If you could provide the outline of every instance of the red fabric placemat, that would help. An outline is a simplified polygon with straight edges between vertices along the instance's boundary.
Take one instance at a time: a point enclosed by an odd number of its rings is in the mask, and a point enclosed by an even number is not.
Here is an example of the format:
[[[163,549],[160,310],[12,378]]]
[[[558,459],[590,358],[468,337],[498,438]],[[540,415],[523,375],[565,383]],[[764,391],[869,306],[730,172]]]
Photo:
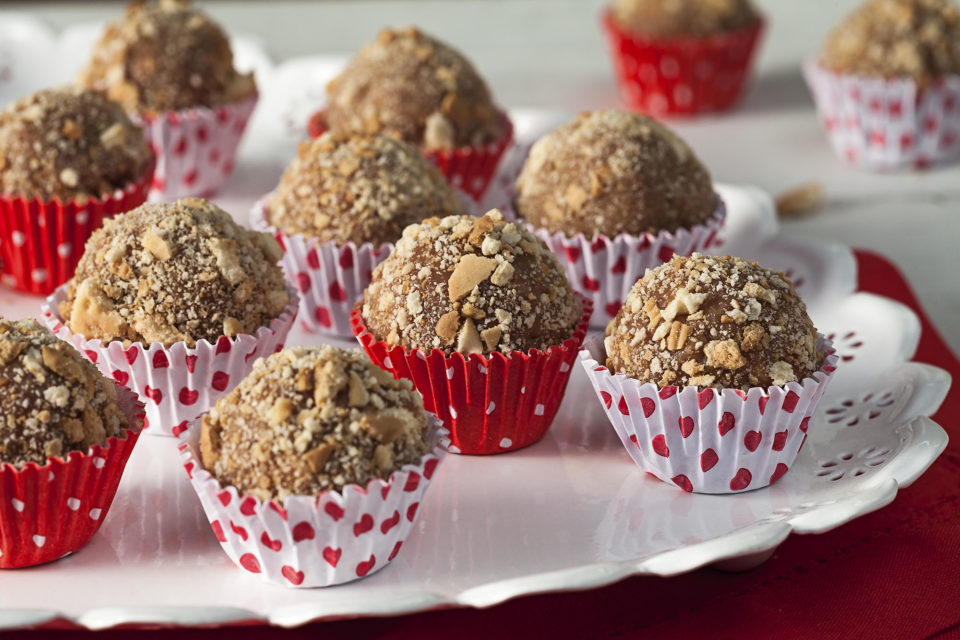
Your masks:
[[[174,639],[202,636],[206,640],[236,640],[274,638],[420,639],[452,636],[461,639],[497,637],[558,638],[614,638],[640,636],[647,638],[757,638],[907,638],[952,637],[960,627],[960,393],[953,388],[935,418],[953,437],[943,456],[911,487],[902,491],[891,505],[823,535],[791,535],[768,561],[753,571],[730,574],[707,568],[673,579],[638,577],[592,591],[525,597],[487,610],[453,609],[398,617],[315,624],[292,630],[252,627],[211,630],[174,630],[143,632],[136,637]],[[885,257],[858,250],[859,289],[900,300],[921,316],[922,334],[915,360],[946,368],[956,379],[960,379],[960,363],[934,329],[900,272]],[[86,631],[38,631],[9,634],[10,638],[80,638]],[[126,637],[131,631],[102,632],[105,637]]]

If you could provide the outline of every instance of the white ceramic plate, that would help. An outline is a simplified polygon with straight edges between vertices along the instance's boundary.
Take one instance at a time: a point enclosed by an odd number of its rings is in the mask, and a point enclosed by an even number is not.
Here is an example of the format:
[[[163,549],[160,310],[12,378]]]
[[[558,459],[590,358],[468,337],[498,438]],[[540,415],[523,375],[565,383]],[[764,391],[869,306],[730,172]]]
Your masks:
[[[141,438],[103,528],[83,551],[49,565],[0,573],[0,629],[42,624],[61,618],[93,629],[132,624],[220,624],[256,620],[289,627],[320,619],[413,612],[449,605],[489,606],[520,595],[601,586],[634,574],[675,575],[712,563],[745,568],[765,559],[791,533],[821,533],[887,504],[929,466],[946,446],[947,434],[928,418],[943,400],[951,380],[943,370],[910,362],[919,338],[919,321],[904,305],[855,290],[855,261],[849,249],[837,245],[793,240],[779,236],[769,197],[751,188],[719,187],[730,211],[724,250],[791,272],[819,330],[832,336],[843,361],[811,427],[807,444],[789,473],[773,487],[734,496],[692,495],[649,478],[632,463],[606,419],[581,369],[576,367],[564,404],[547,437],[527,449],[495,457],[450,456],[439,470],[413,533],[391,566],[364,580],[333,588],[297,591],[267,584],[233,566],[220,549],[179,464],[174,440],[160,437]],[[299,134],[292,106],[306,114],[311,105],[304,78],[314,87],[335,68],[328,60],[299,60],[275,68],[261,81],[271,89],[255,119],[236,175],[218,201],[243,219],[254,199],[272,187]],[[559,121],[553,114],[514,111],[519,139],[527,142]],[[13,318],[37,314],[41,301],[0,290],[0,313]],[[287,344],[316,344],[322,341],[295,328]]]

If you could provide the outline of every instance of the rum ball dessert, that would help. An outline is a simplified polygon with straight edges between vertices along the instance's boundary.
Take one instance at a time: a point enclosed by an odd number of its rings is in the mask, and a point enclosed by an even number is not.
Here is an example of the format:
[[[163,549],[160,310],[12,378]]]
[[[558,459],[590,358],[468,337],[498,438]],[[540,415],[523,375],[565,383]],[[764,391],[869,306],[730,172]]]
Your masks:
[[[153,156],[139,128],[132,123],[120,105],[108,99],[100,93],[77,88],[67,87],[40,91],[19,100],[0,112],[0,192],[30,198],[70,200],[105,196],[142,179],[150,166]]]
[[[360,50],[341,73],[327,85],[329,101],[326,112],[326,125],[336,133],[356,132],[385,134],[429,150],[443,150],[487,144],[500,139],[505,133],[505,121],[494,104],[488,87],[471,63],[459,51],[413,27],[400,29],[382,29],[376,40]]]
[[[461,208],[460,200],[439,171],[425,159],[415,146],[380,134],[327,134],[300,144],[297,156],[285,172],[267,205],[268,222],[288,234],[301,234],[322,242],[363,244],[370,241],[375,247],[398,239],[406,226],[430,217],[452,214]]]
[[[327,490],[341,491],[348,483],[363,486],[377,478],[385,479],[407,464],[416,465],[432,449],[426,440],[429,424],[420,397],[407,380],[397,380],[370,362],[362,353],[325,346],[289,348],[256,362],[252,371],[231,393],[220,400],[202,420],[200,448],[204,465],[222,484],[236,487],[239,492],[263,499],[283,499],[292,495],[317,495]]]
[[[113,382],[103,377],[94,365],[86,360],[71,345],[58,339],[34,320],[11,321],[0,318],[0,462],[20,468],[29,463],[44,465],[52,457],[64,458],[72,451],[86,452],[93,445],[102,444],[131,426],[119,406],[116,388]]]
[[[466,354],[484,354],[541,349],[560,344],[572,336],[581,317],[581,307],[555,255],[522,224],[505,221],[501,212],[493,210],[480,217],[454,216],[431,218],[406,228],[390,256],[374,270],[372,282],[365,292],[361,316],[371,334],[391,346]]]
[[[605,342],[607,356],[606,365],[611,371],[660,386],[694,386],[748,390],[752,387],[780,386],[809,377],[819,368],[825,356],[818,348],[816,331],[804,304],[785,275],[738,258],[694,255],[674,258],[669,262],[649,271],[634,286],[620,311],[607,327]]]
[[[620,234],[638,235],[666,230],[672,232],[704,223],[715,213],[717,202],[709,173],[685,142],[657,121],[642,115],[618,111],[596,111],[582,114],[538,140],[533,146],[516,182],[514,204],[518,214],[538,228],[572,237],[580,233],[589,238],[601,235],[612,238]]]
[[[749,28],[758,22],[759,16],[749,0],[615,0],[612,4],[612,15],[618,25],[626,31],[652,39],[663,39],[710,35]]]
[[[92,59],[78,77],[78,84],[87,88],[101,90],[131,113],[144,115],[183,110],[198,106],[213,107],[239,102],[253,96],[257,90],[252,74],[241,74],[235,68],[229,39],[222,29],[204,13],[185,0],[137,0],[129,4],[123,18],[110,24],[94,47]]]
[[[276,265],[283,252],[271,234],[250,231],[236,224],[227,212],[202,199],[186,199],[165,204],[146,204],[109,221],[90,238],[59,310],[69,330],[90,340],[161,343],[168,347],[183,340],[190,349],[201,339],[215,344],[219,337],[254,333],[279,316],[289,302],[281,269]]]

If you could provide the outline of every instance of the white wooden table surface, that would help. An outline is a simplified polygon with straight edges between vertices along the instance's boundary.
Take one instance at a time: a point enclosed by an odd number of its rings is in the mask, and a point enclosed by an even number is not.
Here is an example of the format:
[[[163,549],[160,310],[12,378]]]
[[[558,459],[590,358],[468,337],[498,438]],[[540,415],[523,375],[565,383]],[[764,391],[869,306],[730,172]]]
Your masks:
[[[885,254],[904,271],[931,317],[956,352],[960,349],[960,163],[925,173],[874,175],[847,166],[832,155],[821,132],[800,73],[800,61],[816,52],[826,31],[858,3],[853,0],[802,2],[795,0],[761,0],[757,3],[769,19],[755,82],[739,109],[726,115],[669,122],[691,143],[718,181],[755,184],[775,194],[805,181],[819,181],[827,191],[826,208],[815,216],[786,223],[788,233],[837,241]],[[381,25],[416,24],[463,49],[487,78],[500,102],[507,107],[546,107],[569,111],[617,106],[619,102],[598,20],[602,0],[358,0],[311,2],[201,2],[232,33],[257,34],[276,61],[298,56],[350,52],[372,38]],[[121,3],[4,2],[1,9],[27,11],[60,28],[79,21],[102,20],[120,13]]]

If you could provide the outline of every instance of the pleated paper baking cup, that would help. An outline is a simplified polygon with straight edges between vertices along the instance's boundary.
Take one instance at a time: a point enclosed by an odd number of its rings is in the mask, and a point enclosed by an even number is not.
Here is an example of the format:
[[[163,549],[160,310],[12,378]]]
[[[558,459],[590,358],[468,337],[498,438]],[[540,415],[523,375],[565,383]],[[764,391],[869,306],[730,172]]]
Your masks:
[[[273,500],[264,502],[254,497],[239,494],[234,486],[225,487],[203,467],[199,449],[200,421],[196,419],[180,437],[181,460],[213,531],[225,552],[236,565],[268,582],[291,587],[323,587],[357,580],[382,569],[396,557],[413,527],[425,494],[446,451],[446,431],[432,415],[430,441],[436,445],[417,465],[406,465],[385,480],[375,479],[365,486],[347,485],[341,492],[330,490],[316,496],[291,496],[281,504]]]
[[[809,60],[804,67],[805,78],[815,101],[821,122],[836,155],[854,165],[873,170],[891,170],[901,168],[923,169],[960,155],[960,75],[944,76],[921,88],[910,78],[870,78],[832,72]]]
[[[64,457],[51,457],[45,465],[29,463],[18,469],[9,464],[0,465],[0,568],[26,567],[54,561],[85,546],[99,529],[111,505],[128,459],[139,437],[144,408],[132,392],[118,385],[118,404],[132,426],[118,437],[111,437],[102,445],[95,445],[86,452],[71,452]]]
[[[428,353],[418,349],[406,349],[400,346],[391,347],[368,332],[358,308],[352,315],[353,330],[362,347],[373,362],[396,377],[410,379],[423,397],[425,408],[439,417],[450,432],[451,452],[469,454],[490,454],[506,452],[533,444],[543,437],[559,409],[578,350],[586,334],[592,310],[592,301],[581,296],[582,315],[574,334],[562,343],[543,350],[496,352],[488,356],[455,353],[448,355],[437,348]]]
[[[581,351],[580,360],[616,432],[629,455],[641,469],[685,491],[712,494],[738,493],[768,486],[787,473],[806,439],[809,423],[839,361],[828,340],[820,335],[820,347],[827,355],[819,370],[803,381],[765,388],[754,387],[749,390],[667,386],[661,387],[619,374],[614,374],[586,349]]]
[[[317,242],[301,234],[287,234],[269,225],[265,216],[268,196],[255,203],[251,216],[251,224],[255,229],[272,233],[285,251],[281,263],[287,279],[300,292],[299,321],[304,330],[348,338],[353,336],[350,318],[355,303],[363,297],[363,292],[370,283],[373,269],[389,255],[393,247],[392,243],[385,243],[376,248],[369,242],[359,246],[354,243]]]
[[[504,132],[499,140],[485,145],[458,148],[450,150],[433,150],[421,149],[422,154],[441,171],[451,185],[467,194],[477,202],[481,201],[494,176],[505,151],[513,141],[514,130],[512,122],[505,112],[501,112],[504,124]],[[318,137],[327,131],[324,109],[313,114],[308,123],[308,132],[311,137]]]
[[[751,66],[764,25],[763,19],[745,29],[702,36],[650,39],[622,30],[608,8],[602,15],[601,20],[609,45],[621,98],[629,108],[657,116],[670,115],[687,115],[728,109],[741,97],[750,75]]]
[[[88,339],[71,331],[60,316],[59,305],[67,298],[67,288],[63,285],[52,294],[42,308],[42,320],[57,337],[71,344],[99,368],[102,374],[130,388],[140,396],[146,407],[145,430],[150,435],[177,435],[187,427],[188,422],[205,411],[249,374],[257,357],[266,357],[282,349],[297,312],[299,297],[291,287],[287,286],[290,299],[284,311],[267,326],[259,328],[254,335],[240,334],[234,337],[222,336],[214,343],[201,339],[193,349],[181,341],[167,347],[160,343],[151,343],[148,348],[137,342],[125,347],[122,341],[103,342],[98,339]]]
[[[27,293],[47,295],[72,276],[87,240],[94,231],[103,225],[103,220],[132,209],[145,202],[153,174],[152,166],[140,180],[101,198],[76,199],[65,202],[58,199],[46,200],[0,194],[0,277],[5,285]]]
[[[157,166],[150,192],[151,201],[167,201],[185,197],[213,195],[233,172],[238,148],[258,99],[255,95],[243,101],[214,108],[200,107],[148,116],[130,115],[144,130],[147,139],[157,157]]]
[[[601,234],[589,239],[582,232],[571,238],[561,232],[554,233],[541,229],[533,230],[558,257],[574,290],[592,301],[595,310],[591,320],[591,328],[604,328],[619,310],[635,282],[642,277],[647,269],[656,267],[670,260],[674,254],[684,256],[709,249],[726,219],[725,206],[718,196],[717,210],[705,223],[688,229],[681,228],[674,232],[662,231],[656,234],[648,233],[639,236],[626,234],[621,234],[612,239]]]

